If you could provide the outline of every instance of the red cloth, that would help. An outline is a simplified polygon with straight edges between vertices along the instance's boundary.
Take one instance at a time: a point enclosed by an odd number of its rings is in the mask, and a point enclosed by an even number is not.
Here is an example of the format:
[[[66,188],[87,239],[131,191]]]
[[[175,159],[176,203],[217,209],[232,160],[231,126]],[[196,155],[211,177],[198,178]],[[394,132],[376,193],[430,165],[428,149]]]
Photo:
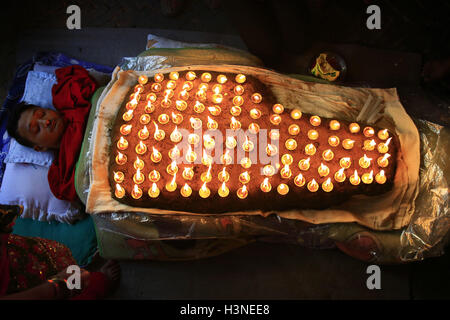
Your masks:
[[[91,105],[89,100],[97,88],[97,84],[83,67],[75,65],[62,68],[56,70],[57,83],[52,87],[53,103],[54,107],[60,112],[67,121],[67,125],[62,137],[59,149],[49,170],[48,177],[50,188],[55,197],[63,200],[74,201],[79,199],[76,193],[74,180],[75,174],[75,166],[79,156],[85,128]]]
[[[0,296],[2,296],[6,294],[8,288],[9,280],[9,263],[7,253],[7,248],[8,234],[0,234]]]
[[[69,300],[97,300],[105,298],[107,292],[108,286],[108,278],[103,273],[99,272],[92,272],[90,276],[89,283],[87,287],[78,295]]]

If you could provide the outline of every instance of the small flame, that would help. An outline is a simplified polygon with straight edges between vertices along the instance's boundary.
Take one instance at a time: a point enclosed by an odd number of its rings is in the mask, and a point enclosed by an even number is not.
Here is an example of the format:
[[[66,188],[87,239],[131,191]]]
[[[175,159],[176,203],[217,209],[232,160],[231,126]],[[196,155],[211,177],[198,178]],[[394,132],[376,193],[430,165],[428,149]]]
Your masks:
[[[386,143],[385,141],[385,146],[388,147],[390,142],[392,138],[391,136],[389,139],[387,139]]]

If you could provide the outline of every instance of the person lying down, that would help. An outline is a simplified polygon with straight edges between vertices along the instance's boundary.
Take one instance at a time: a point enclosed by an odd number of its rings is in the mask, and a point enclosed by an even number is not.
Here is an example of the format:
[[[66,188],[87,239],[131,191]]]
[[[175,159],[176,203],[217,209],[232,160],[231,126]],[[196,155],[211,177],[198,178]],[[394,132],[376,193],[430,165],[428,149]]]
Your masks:
[[[38,151],[52,151],[56,154],[48,172],[48,180],[50,188],[56,198],[73,202],[80,202],[76,193],[74,180],[76,164],[78,158],[91,105],[90,100],[98,86],[96,82],[83,67],[76,65],[62,68],[56,70],[57,83],[52,87],[53,105],[56,110],[49,109],[34,105],[21,103],[13,107],[8,119],[7,131],[17,142]]]

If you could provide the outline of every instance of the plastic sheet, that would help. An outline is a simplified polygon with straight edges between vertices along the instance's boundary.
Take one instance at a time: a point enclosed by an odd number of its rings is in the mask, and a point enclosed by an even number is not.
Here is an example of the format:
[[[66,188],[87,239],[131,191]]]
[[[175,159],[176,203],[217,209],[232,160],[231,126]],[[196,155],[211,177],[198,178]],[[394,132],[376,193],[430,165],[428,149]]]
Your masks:
[[[353,223],[321,224],[317,225],[297,220],[286,219],[274,214],[267,217],[255,216],[211,216],[173,215],[155,215],[131,212],[125,213],[105,212],[94,215],[97,230],[113,233],[129,238],[146,241],[184,239],[245,239],[299,244],[311,248],[333,248],[336,242],[343,242],[356,235],[368,234],[379,243],[379,248],[373,252],[373,261],[380,263],[397,263],[421,260],[428,257],[442,255],[445,246],[449,239],[450,217],[448,210],[448,179],[450,175],[450,161],[447,156],[450,145],[450,134],[448,129],[423,120],[414,121],[420,133],[421,153],[420,180],[419,191],[410,223],[403,229],[394,231],[374,231]],[[126,69],[147,70],[163,66],[162,61],[157,55],[148,57],[125,58],[120,67]],[[89,181],[84,181],[84,195],[89,191]],[[89,156],[87,166],[91,166]]]

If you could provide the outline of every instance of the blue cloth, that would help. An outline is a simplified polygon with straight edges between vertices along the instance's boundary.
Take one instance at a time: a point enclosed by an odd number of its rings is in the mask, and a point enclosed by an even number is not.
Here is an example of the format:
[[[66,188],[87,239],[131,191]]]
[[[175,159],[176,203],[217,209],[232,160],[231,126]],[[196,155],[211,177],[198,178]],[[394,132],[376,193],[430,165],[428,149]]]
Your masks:
[[[71,65],[79,65],[87,69],[94,69],[97,71],[109,74],[113,73],[113,67],[105,66],[76,59],[61,53],[53,53],[41,52],[35,54],[32,58],[17,68],[17,69],[7,96],[0,110],[0,182],[0,187],[2,181],[5,168],[4,160],[9,151],[10,143],[10,138],[6,131],[9,112],[21,99],[23,95],[28,72],[31,71],[36,63],[50,66],[61,67],[65,67]]]

